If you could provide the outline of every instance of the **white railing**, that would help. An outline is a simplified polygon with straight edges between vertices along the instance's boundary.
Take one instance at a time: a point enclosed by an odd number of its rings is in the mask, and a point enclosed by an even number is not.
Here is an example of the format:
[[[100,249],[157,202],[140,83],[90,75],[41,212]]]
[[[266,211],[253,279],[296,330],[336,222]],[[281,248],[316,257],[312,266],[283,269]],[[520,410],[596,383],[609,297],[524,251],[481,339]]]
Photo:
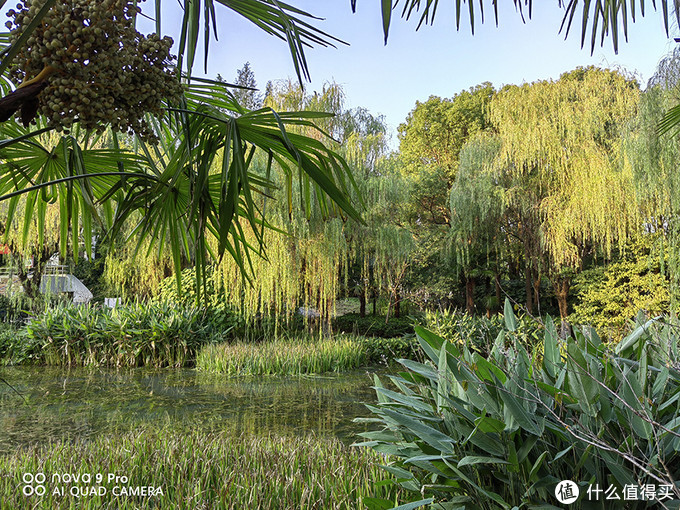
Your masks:
[[[68,266],[64,265],[47,265],[42,275],[64,275],[69,274],[69,270]],[[17,274],[16,268],[10,267],[0,267],[0,278],[8,278]],[[31,268],[27,266],[28,273],[33,272]]]

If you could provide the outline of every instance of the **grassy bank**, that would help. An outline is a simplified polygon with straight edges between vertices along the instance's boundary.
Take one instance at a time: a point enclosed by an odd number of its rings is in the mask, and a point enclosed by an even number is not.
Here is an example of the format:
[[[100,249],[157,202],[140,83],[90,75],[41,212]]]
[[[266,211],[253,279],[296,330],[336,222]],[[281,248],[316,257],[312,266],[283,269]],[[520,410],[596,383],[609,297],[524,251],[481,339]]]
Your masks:
[[[12,455],[0,456],[0,492],[3,496],[3,508],[24,509],[140,509],[163,508],[190,509],[358,509],[363,507],[362,497],[379,497],[393,500],[398,496],[394,486],[375,487],[373,482],[388,477],[378,466],[381,459],[373,452],[346,446],[336,440],[313,437],[236,437],[223,433],[216,434],[194,431],[186,433],[148,432],[101,437],[89,442],[62,443],[20,450]],[[24,496],[24,476],[42,473],[46,476],[45,495]],[[153,487],[154,496],[124,495],[124,486],[129,493],[142,486]],[[81,481],[68,483],[63,481],[64,474],[81,476]],[[109,481],[109,474],[128,478]],[[57,487],[64,487],[64,495],[54,494]],[[88,484],[82,478],[86,473],[92,477]],[[95,481],[97,473],[103,476],[102,482]]]
[[[205,345],[197,355],[196,366],[199,370],[215,373],[231,375],[292,375],[314,373],[350,371],[365,365],[389,362],[393,358],[408,355],[413,343],[409,338],[384,339],[347,335],[338,335],[332,338],[301,337],[290,339],[283,339],[257,343],[240,342]]]

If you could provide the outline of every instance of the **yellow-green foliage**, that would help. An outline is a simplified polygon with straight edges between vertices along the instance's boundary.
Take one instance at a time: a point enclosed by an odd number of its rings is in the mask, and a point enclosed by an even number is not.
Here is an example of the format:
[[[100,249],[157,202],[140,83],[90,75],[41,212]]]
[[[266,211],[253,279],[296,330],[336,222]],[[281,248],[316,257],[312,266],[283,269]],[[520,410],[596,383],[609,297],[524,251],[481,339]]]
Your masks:
[[[109,287],[115,290],[118,296],[129,298],[135,297],[140,298],[151,296],[157,292],[161,281],[171,273],[172,261],[167,247],[151,249],[152,240],[148,237],[142,241],[141,245],[138,249],[138,239],[133,234],[133,226],[129,221],[122,233],[121,238],[116,241],[106,257],[105,267],[103,277]]]
[[[661,266],[662,255],[655,249],[638,244],[629,249],[622,258],[610,264],[585,271],[575,278],[575,287],[577,300],[569,320],[574,324],[589,324],[595,327],[603,337],[618,338],[627,333],[640,310],[644,311],[649,317],[669,313],[671,306],[671,297],[669,275],[663,272]]]
[[[613,247],[622,245],[631,231],[635,231],[639,225],[632,174],[629,168],[619,165],[620,133],[626,121],[635,114],[639,97],[638,85],[617,72],[590,67],[566,73],[557,81],[541,81],[520,86],[511,86],[501,90],[491,102],[490,115],[497,128],[502,144],[496,166],[499,177],[510,183],[504,196],[509,207],[530,206],[538,216],[543,249],[553,267],[580,267],[583,246],[596,244],[608,254]],[[525,204],[529,197],[533,202]]]
[[[324,320],[328,320],[333,313],[335,300],[340,291],[338,273],[345,263],[347,255],[347,245],[344,237],[342,221],[337,218],[321,223],[302,220],[289,224],[289,234],[270,231],[265,234],[266,258],[254,256],[252,260],[253,281],[246,281],[236,265],[226,260],[215,269],[215,282],[225,302],[238,308],[245,317],[252,318],[259,314],[271,314],[277,317],[284,317],[295,312],[300,304],[315,308]]]
[[[349,447],[334,439],[311,437],[249,436],[243,437],[192,430],[182,432],[145,430],[134,434],[99,436],[92,441],[63,442],[41,447],[31,447],[0,457],[0,491],[4,507],[16,510],[107,509],[134,510],[158,508],[185,510],[208,508],[216,510],[269,509],[342,509],[351,510],[361,508],[363,497],[397,498],[402,492],[393,486],[379,487],[373,483],[388,476],[377,465],[386,461],[375,453]],[[43,472],[49,479],[54,474],[90,475],[111,473],[128,477],[128,483],[97,483],[47,484],[48,489],[43,497],[22,495],[22,474]],[[114,485],[131,487],[150,486],[162,489],[164,494],[151,497],[112,496]],[[76,497],[69,494],[71,487],[87,488],[101,486],[107,489],[106,495]],[[52,494],[55,485],[62,485],[66,488],[64,497]]]

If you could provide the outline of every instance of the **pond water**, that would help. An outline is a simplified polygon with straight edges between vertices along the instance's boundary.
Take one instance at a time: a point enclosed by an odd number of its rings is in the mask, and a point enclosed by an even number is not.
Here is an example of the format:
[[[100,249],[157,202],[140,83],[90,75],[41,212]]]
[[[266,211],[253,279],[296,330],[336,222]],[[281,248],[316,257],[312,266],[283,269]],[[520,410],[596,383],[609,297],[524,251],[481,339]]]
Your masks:
[[[46,367],[2,367],[0,376],[20,393],[21,398],[6,384],[0,383],[0,453],[10,452],[20,445],[43,443],[51,440],[90,437],[94,434],[142,430],[146,427],[168,426],[173,429],[203,428],[209,430],[229,430],[235,433],[280,433],[334,435],[348,444],[357,439],[356,433],[366,428],[352,422],[354,417],[371,415],[363,403],[374,403],[376,399],[372,384],[372,375],[377,369],[367,369],[349,373],[291,377],[229,378],[205,374],[192,369],[169,369],[152,371],[144,369],[70,369]]]

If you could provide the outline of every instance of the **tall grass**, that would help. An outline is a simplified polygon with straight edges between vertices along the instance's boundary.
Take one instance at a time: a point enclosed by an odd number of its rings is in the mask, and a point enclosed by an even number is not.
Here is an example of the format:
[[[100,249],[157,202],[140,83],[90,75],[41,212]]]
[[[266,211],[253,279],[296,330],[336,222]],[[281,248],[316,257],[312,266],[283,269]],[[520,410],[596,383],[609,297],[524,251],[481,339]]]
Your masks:
[[[199,353],[196,360],[196,367],[201,370],[230,375],[292,375],[310,373],[337,372],[353,370],[369,362],[363,338],[341,335],[334,338],[310,338],[282,339],[258,343],[249,343],[239,342],[231,344],[205,345]]]
[[[19,509],[147,509],[158,508],[189,509],[363,509],[362,498],[377,497],[394,501],[400,496],[394,485],[375,487],[374,480],[386,478],[386,473],[377,466],[383,460],[375,453],[346,446],[337,440],[312,437],[247,437],[192,431],[185,434],[147,431],[143,433],[100,437],[91,442],[59,443],[48,446],[23,449],[11,455],[0,456],[0,491],[3,508]],[[162,489],[163,494],[149,497],[113,496],[113,486],[150,486]],[[23,495],[25,473],[46,474],[45,496]],[[89,473],[92,477],[91,483],[52,483],[53,474],[82,475]],[[72,485],[86,489],[103,486],[107,494],[79,497],[69,494]],[[108,473],[128,477],[128,483],[106,481]],[[53,493],[56,486],[64,486],[64,496]],[[104,476],[103,483],[96,483],[94,478],[98,472]]]

